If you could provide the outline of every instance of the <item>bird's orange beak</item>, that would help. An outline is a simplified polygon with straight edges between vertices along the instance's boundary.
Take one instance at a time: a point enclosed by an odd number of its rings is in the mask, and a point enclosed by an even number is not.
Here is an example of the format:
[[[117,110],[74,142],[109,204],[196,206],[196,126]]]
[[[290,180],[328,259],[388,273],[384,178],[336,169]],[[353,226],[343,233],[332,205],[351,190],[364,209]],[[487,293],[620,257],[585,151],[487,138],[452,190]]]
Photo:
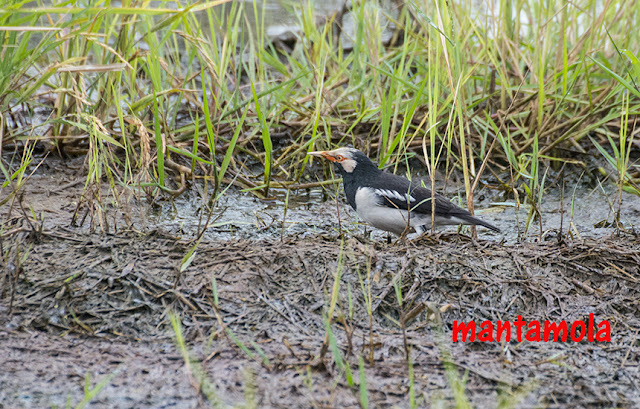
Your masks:
[[[308,155],[317,157],[321,157],[328,160],[332,162],[336,162],[336,158],[332,155],[332,153],[328,151],[316,151],[312,152],[309,152]]]

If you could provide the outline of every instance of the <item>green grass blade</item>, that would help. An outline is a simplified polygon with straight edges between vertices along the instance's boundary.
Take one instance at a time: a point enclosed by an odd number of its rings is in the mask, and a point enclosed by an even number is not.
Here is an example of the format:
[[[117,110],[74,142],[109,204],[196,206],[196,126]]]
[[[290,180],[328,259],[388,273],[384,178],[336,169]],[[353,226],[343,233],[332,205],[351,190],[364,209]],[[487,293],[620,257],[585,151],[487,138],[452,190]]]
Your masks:
[[[257,95],[253,81],[251,81],[251,87],[257,115],[262,128],[262,140],[265,152],[264,169],[264,173],[265,195],[268,195],[269,184],[270,184],[272,160],[272,155],[273,147],[270,135],[270,131],[263,112],[260,106],[258,94]]]

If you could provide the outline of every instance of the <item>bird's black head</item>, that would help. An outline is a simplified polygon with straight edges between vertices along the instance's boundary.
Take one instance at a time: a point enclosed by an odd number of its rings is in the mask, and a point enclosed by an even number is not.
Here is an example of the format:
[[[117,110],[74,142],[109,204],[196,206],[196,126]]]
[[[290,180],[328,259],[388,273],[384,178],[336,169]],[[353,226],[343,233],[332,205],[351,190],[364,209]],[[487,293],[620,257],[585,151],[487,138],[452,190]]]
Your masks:
[[[376,165],[364,154],[356,149],[347,147],[343,147],[330,151],[325,151],[309,152],[308,155],[324,158],[334,163],[339,171],[344,176],[367,171],[377,173],[379,171]]]

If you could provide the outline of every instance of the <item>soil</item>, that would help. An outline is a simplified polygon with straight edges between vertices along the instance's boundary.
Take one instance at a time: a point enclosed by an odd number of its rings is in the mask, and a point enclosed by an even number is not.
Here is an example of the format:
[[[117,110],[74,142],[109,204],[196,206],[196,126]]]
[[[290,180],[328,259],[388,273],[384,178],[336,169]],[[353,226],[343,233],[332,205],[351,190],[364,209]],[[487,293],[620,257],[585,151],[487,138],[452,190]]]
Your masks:
[[[336,202],[301,207],[301,212],[323,212],[325,217],[312,226],[299,222],[287,229],[256,223],[204,237],[198,244],[193,233],[126,222],[124,217],[99,233],[100,222],[69,226],[83,187],[72,168],[35,174],[22,198],[2,207],[0,298],[0,408],[75,407],[102,381],[106,385],[91,399],[90,408],[301,407],[360,407],[360,384],[366,389],[370,407],[409,407],[411,386],[419,407],[450,407],[467,398],[475,408],[495,407],[504,400],[508,407],[640,407],[640,238],[629,233],[570,236],[557,234],[546,235],[546,242],[505,240],[481,230],[477,240],[451,232],[438,233],[410,241],[388,242],[383,235],[362,236],[360,228],[344,225],[343,238],[332,228]],[[588,321],[592,313],[596,323],[610,322],[611,342],[516,342],[452,342],[453,321],[515,321],[519,314],[525,321]],[[178,317],[189,358],[185,360],[169,316]],[[148,210],[130,204],[129,219]],[[402,307],[398,303],[397,289],[402,291]],[[412,383],[409,379],[409,360],[414,374]],[[333,293],[337,294],[335,309],[331,309]],[[354,377],[350,382],[344,362]]]

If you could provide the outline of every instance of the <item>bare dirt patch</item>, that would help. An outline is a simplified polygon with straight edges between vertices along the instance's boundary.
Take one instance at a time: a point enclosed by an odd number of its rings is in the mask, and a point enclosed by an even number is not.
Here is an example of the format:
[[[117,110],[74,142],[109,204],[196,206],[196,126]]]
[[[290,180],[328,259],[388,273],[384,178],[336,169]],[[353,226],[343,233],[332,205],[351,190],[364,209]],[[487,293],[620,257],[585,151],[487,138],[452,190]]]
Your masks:
[[[218,401],[228,405],[256,402],[259,407],[358,407],[358,356],[362,356],[371,406],[409,405],[406,347],[411,351],[418,402],[453,403],[452,381],[445,371],[445,361],[461,376],[468,372],[465,394],[476,407],[493,407],[501,397],[518,395],[519,407],[599,407],[603,406],[630,407],[640,405],[640,338],[640,241],[630,236],[575,242],[512,245],[471,240],[458,235],[441,235],[411,243],[393,244],[320,238],[261,241],[232,240],[200,243],[192,263],[180,274],[178,268],[193,243],[157,233],[144,235],[125,230],[116,235],[92,235],[59,228],[35,236],[26,230],[3,236],[3,251],[29,255],[21,264],[15,256],[4,267],[2,279],[0,346],[0,401],[7,407],[46,407],[81,401],[87,372],[95,385],[101,378],[116,372],[106,388],[92,402],[92,407],[184,408],[210,404],[198,388],[201,379],[190,377],[175,342],[167,313],[172,310],[180,317],[191,356],[203,366]],[[521,314],[525,320],[588,321],[588,314],[611,323],[611,343],[569,342],[451,343],[452,321],[514,320]],[[338,348],[354,373],[356,387],[351,389],[331,350],[321,356],[326,333],[324,317],[329,309],[336,270],[342,273],[332,327]],[[364,294],[370,282],[373,313],[369,321]],[[400,278],[404,305],[400,309],[393,283]],[[214,307],[212,276],[217,280],[218,308]],[[405,317],[405,335],[399,324],[401,315]],[[239,347],[238,341],[248,348],[250,356]],[[440,307],[449,306],[445,313],[438,314]],[[373,346],[373,362],[368,360]]]

